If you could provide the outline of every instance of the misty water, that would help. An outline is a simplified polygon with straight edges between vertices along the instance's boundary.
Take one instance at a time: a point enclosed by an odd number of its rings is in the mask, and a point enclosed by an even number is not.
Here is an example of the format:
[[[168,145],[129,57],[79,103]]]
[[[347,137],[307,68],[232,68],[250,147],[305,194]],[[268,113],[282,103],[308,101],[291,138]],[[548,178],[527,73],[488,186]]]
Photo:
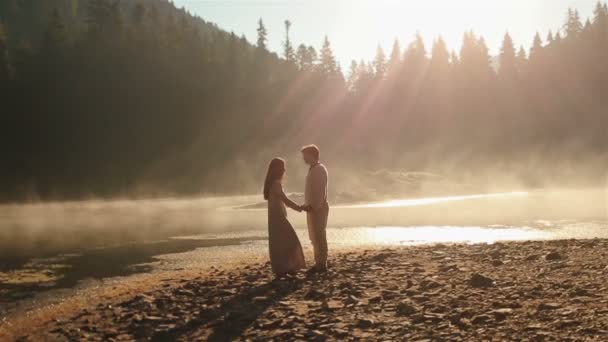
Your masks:
[[[267,251],[266,232],[266,211],[259,195],[205,198],[175,198],[148,200],[89,201],[1,206],[0,211],[1,222],[0,233],[0,299],[0,305],[5,306],[50,290],[71,288],[91,279],[101,280],[159,271],[189,269],[265,260]],[[328,231],[329,246],[331,250],[362,249],[380,246],[403,246],[430,243],[491,243],[502,241],[584,238],[608,238],[608,202],[605,188],[577,190],[523,191],[455,196],[396,199],[332,206]],[[289,216],[307,253],[311,250],[303,214],[290,211]]]

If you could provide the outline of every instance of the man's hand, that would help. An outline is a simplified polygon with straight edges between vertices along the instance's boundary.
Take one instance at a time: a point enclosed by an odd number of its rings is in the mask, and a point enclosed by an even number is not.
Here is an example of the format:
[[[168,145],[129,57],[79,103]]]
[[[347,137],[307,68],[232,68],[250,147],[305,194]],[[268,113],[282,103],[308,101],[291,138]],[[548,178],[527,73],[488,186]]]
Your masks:
[[[303,211],[307,212],[311,212],[312,210],[312,206],[310,205],[302,205],[301,207]]]

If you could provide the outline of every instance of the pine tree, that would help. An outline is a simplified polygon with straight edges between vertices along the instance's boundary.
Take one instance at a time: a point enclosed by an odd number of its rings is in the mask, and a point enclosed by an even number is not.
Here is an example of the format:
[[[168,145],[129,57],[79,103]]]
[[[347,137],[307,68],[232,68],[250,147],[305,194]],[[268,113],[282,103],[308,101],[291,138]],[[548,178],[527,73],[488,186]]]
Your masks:
[[[387,73],[391,76],[396,75],[398,74],[401,62],[401,55],[402,53],[400,43],[398,39],[395,39],[390,56],[387,69]]]
[[[134,7],[131,13],[131,20],[136,27],[141,27],[143,24],[146,17],[146,8],[143,4],[139,3],[134,6]]]
[[[568,14],[566,22],[564,25],[564,31],[566,35],[566,38],[571,39],[576,39],[580,36],[583,31],[583,26],[581,22],[580,17],[578,10],[568,9]]]
[[[337,64],[331,46],[331,44],[327,36],[325,36],[324,41],[322,47],[320,51],[320,63],[319,67],[321,72],[324,76],[334,76],[337,74],[338,70]]]
[[[552,44],[554,41],[554,36],[551,30],[548,33],[546,40],[547,42],[547,46]]]
[[[594,15],[593,19],[593,23],[594,25],[603,26],[607,25],[608,17],[608,9],[606,8],[606,4],[602,4],[602,2],[598,1],[594,10],[593,15]]]
[[[286,61],[290,62],[294,62],[295,60],[294,50],[292,45],[290,39],[289,35],[292,24],[289,20],[284,21],[285,27],[285,36],[284,49],[283,54]]]
[[[525,74],[527,72],[527,68],[528,58],[526,52],[522,44],[519,49],[517,54],[516,59],[517,72],[520,76]]]
[[[257,47],[259,50],[266,51],[267,49],[267,45],[266,47],[267,41],[267,30],[264,24],[262,19],[260,18],[258,22],[257,35]]]
[[[542,40],[541,39],[540,35],[537,31],[534,37],[532,45],[530,49],[529,58],[532,61],[538,61],[538,60],[541,55],[543,48]]]
[[[450,54],[448,50],[445,42],[441,36],[434,42],[432,49],[431,55],[430,66],[431,71],[441,73],[446,73],[449,67],[450,61]]]
[[[587,19],[585,22],[583,29],[583,33],[587,33],[590,34],[592,30],[592,25],[590,19]]]
[[[499,71],[499,76],[509,79],[516,77],[517,69],[517,63],[515,50],[512,38],[507,32],[504,37],[500,52],[499,59],[500,66]]]
[[[457,53],[454,51],[452,51],[450,55],[450,64],[452,64],[454,66],[459,64],[460,62]]]
[[[378,45],[375,58],[374,61],[374,68],[375,74],[377,78],[382,79],[385,77],[386,73],[387,66],[386,57],[384,51],[380,45]]]
[[[316,65],[315,64],[318,62],[318,55],[316,50],[313,46],[309,46],[308,49],[308,58],[310,62],[311,66],[311,67]]]
[[[421,35],[417,33],[413,42],[410,43],[404,53],[402,61],[402,67],[403,71],[400,78],[402,82],[412,84],[413,81],[423,73],[428,63],[427,52]]]
[[[10,75],[9,74],[8,50],[6,33],[3,26],[0,21],[0,85],[8,80]]]
[[[404,61],[419,63],[423,62],[427,58],[427,54],[424,42],[421,35],[417,33],[414,41],[410,44],[408,48],[404,54]]]
[[[592,28],[594,32],[595,36],[595,41],[601,45],[608,44],[608,8],[606,8],[606,4],[602,5],[602,4],[599,0],[594,11],[594,15],[592,24]]]
[[[487,81],[494,73],[493,69],[491,64],[492,64],[490,53],[484,38],[480,37],[477,43],[478,47],[479,59],[479,65],[480,75]]]
[[[357,69],[357,77],[355,85],[355,89],[357,93],[367,93],[374,79],[375,71],[373,66],[371,63],[367,63],[362,59],[357,66],[356,71]]]
[[[349,71],[347,84],[349,91],[354,92],[358,91],[357,90],[357,85],[359,77],[359,68],[358,64],[354,59],[351,63]]]
[[[559,45],[562,41],[562,37],[560,32],[557,32],[554,39],[553,38],[553,43],[556,43],[554,44]]]
[[[473,84],[481,84],[488,81],[492,76],[494,72],[491,65],[491,60],[488,49],[483,38],[484,37],[477,38],[473,31],[469,31],[464,34],[460,55],[460,69],[462,76]]]
[[[105,0],[89,0],[88,5],[86,22],[87,22],[89,34],[96,38],[112,39],[116,39],[122,30],[123,28],[121,14],[119,6],[120,2],[112,2]]]
[[[475,62],[476,38],[472,31],[464,32],[463,41],[461,46],[460,55],[460,61],[463,66],[473,66]]]
[[[308,48],[303,44],[300,44],[297,49],[295,57],[296,62],[300,70],[307,70],[311,65],[309,58]]]
[[[42,44],[42,48],[45,53],[57,56],[65,49],[64,45],[67,41],[67,37],[66,30],[63,20],[60,15],[58,10],[54,9],[52,13],[45,33],[43,39]]]

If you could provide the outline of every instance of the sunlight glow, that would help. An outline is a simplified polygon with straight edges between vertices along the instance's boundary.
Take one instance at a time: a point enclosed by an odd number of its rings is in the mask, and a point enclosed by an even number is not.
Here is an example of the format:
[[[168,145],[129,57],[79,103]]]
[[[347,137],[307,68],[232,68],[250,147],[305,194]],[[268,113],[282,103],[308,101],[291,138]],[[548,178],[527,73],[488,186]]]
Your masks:
[[[427,205],[447,202],[467,200],[472,199],[479,199],[503,197],[512,197],[527,196],[528,192],[511,192],[507,193],[481,194],[458,196],[454,196],[430,198],[406,199],[395,200],[373,203],[341,207],[344,208],[383,208],[406,207]]]
[[[538,240],[550,238],[550,233],[538,230],[514,228],[509,227],[501,228],[473,227],[415,227],[411,228],[395,227],[377,227],[366,230],[367,235],[363,238],[367,243],[378,244],[389,244],[410,245],[430,243],[493,243],[499,241]]]
[[[337,28],[331,35],[337,37],[336,42],[343,41],[349,45],[342,47],[348,51],[357,51],[362,41],[369,42],[376,40],[386,49],[390,48],[392,40],[399,36],[404,47],[411,41],[415,32],[419,32],[424,38],[429,50],[433,40],[440,36],[444,38],[449,48],[458,51],[464,31],[471,30],[480,31],[490,36],[492,41],[498,41],[505,31],[509,29],[510,23],[505,18],[512,18],[517,15],[520,21],[531,21],[529,10],[522,13],[515,13],[518,7],[511,4],[492,1],[472,0],[449,1],[433,0],[400,1],[396,0],[381,0],[377,1],[356,1],[340,2],[341,8],[337,11],[344,26],[349,28],[348,32],[342,32]],[[360,25],[362,19],[369,25]],[[514,36],[520,36],[518,31]],[[522,41],[518,43],[529,43]],[[373,50],[371,46],[367,48]]]

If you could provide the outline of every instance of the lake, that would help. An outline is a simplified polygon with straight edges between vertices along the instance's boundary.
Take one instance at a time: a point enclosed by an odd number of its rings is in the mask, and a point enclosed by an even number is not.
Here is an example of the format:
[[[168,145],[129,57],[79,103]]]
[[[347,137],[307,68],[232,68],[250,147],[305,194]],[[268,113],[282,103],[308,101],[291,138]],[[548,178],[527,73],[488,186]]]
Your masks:
[[[97,200],[74,202],[0,206],[0,312],[8,312],[24,302],[35,300],[39,294],[85,286],[110,279],[126,279],[137,274],[192,269],[265,260],[267,251],[266,232],[266,210],[258,204],[260,196],[249,196],[101,201]],[[520,191],[486,194],[468,194],[460,196],[397,199],[375,202],[333,205],[331,210],[328,231],[329,249],[334,251],[357,248],[371,248],[381,246],[402,246],[430,243],[493,243],[499,241],[608,238],[608,205],[606,189],[581,189],[583,190]],[[291,211],[289,215],[307,254],[311,249],[305,226],[305,215]]]

